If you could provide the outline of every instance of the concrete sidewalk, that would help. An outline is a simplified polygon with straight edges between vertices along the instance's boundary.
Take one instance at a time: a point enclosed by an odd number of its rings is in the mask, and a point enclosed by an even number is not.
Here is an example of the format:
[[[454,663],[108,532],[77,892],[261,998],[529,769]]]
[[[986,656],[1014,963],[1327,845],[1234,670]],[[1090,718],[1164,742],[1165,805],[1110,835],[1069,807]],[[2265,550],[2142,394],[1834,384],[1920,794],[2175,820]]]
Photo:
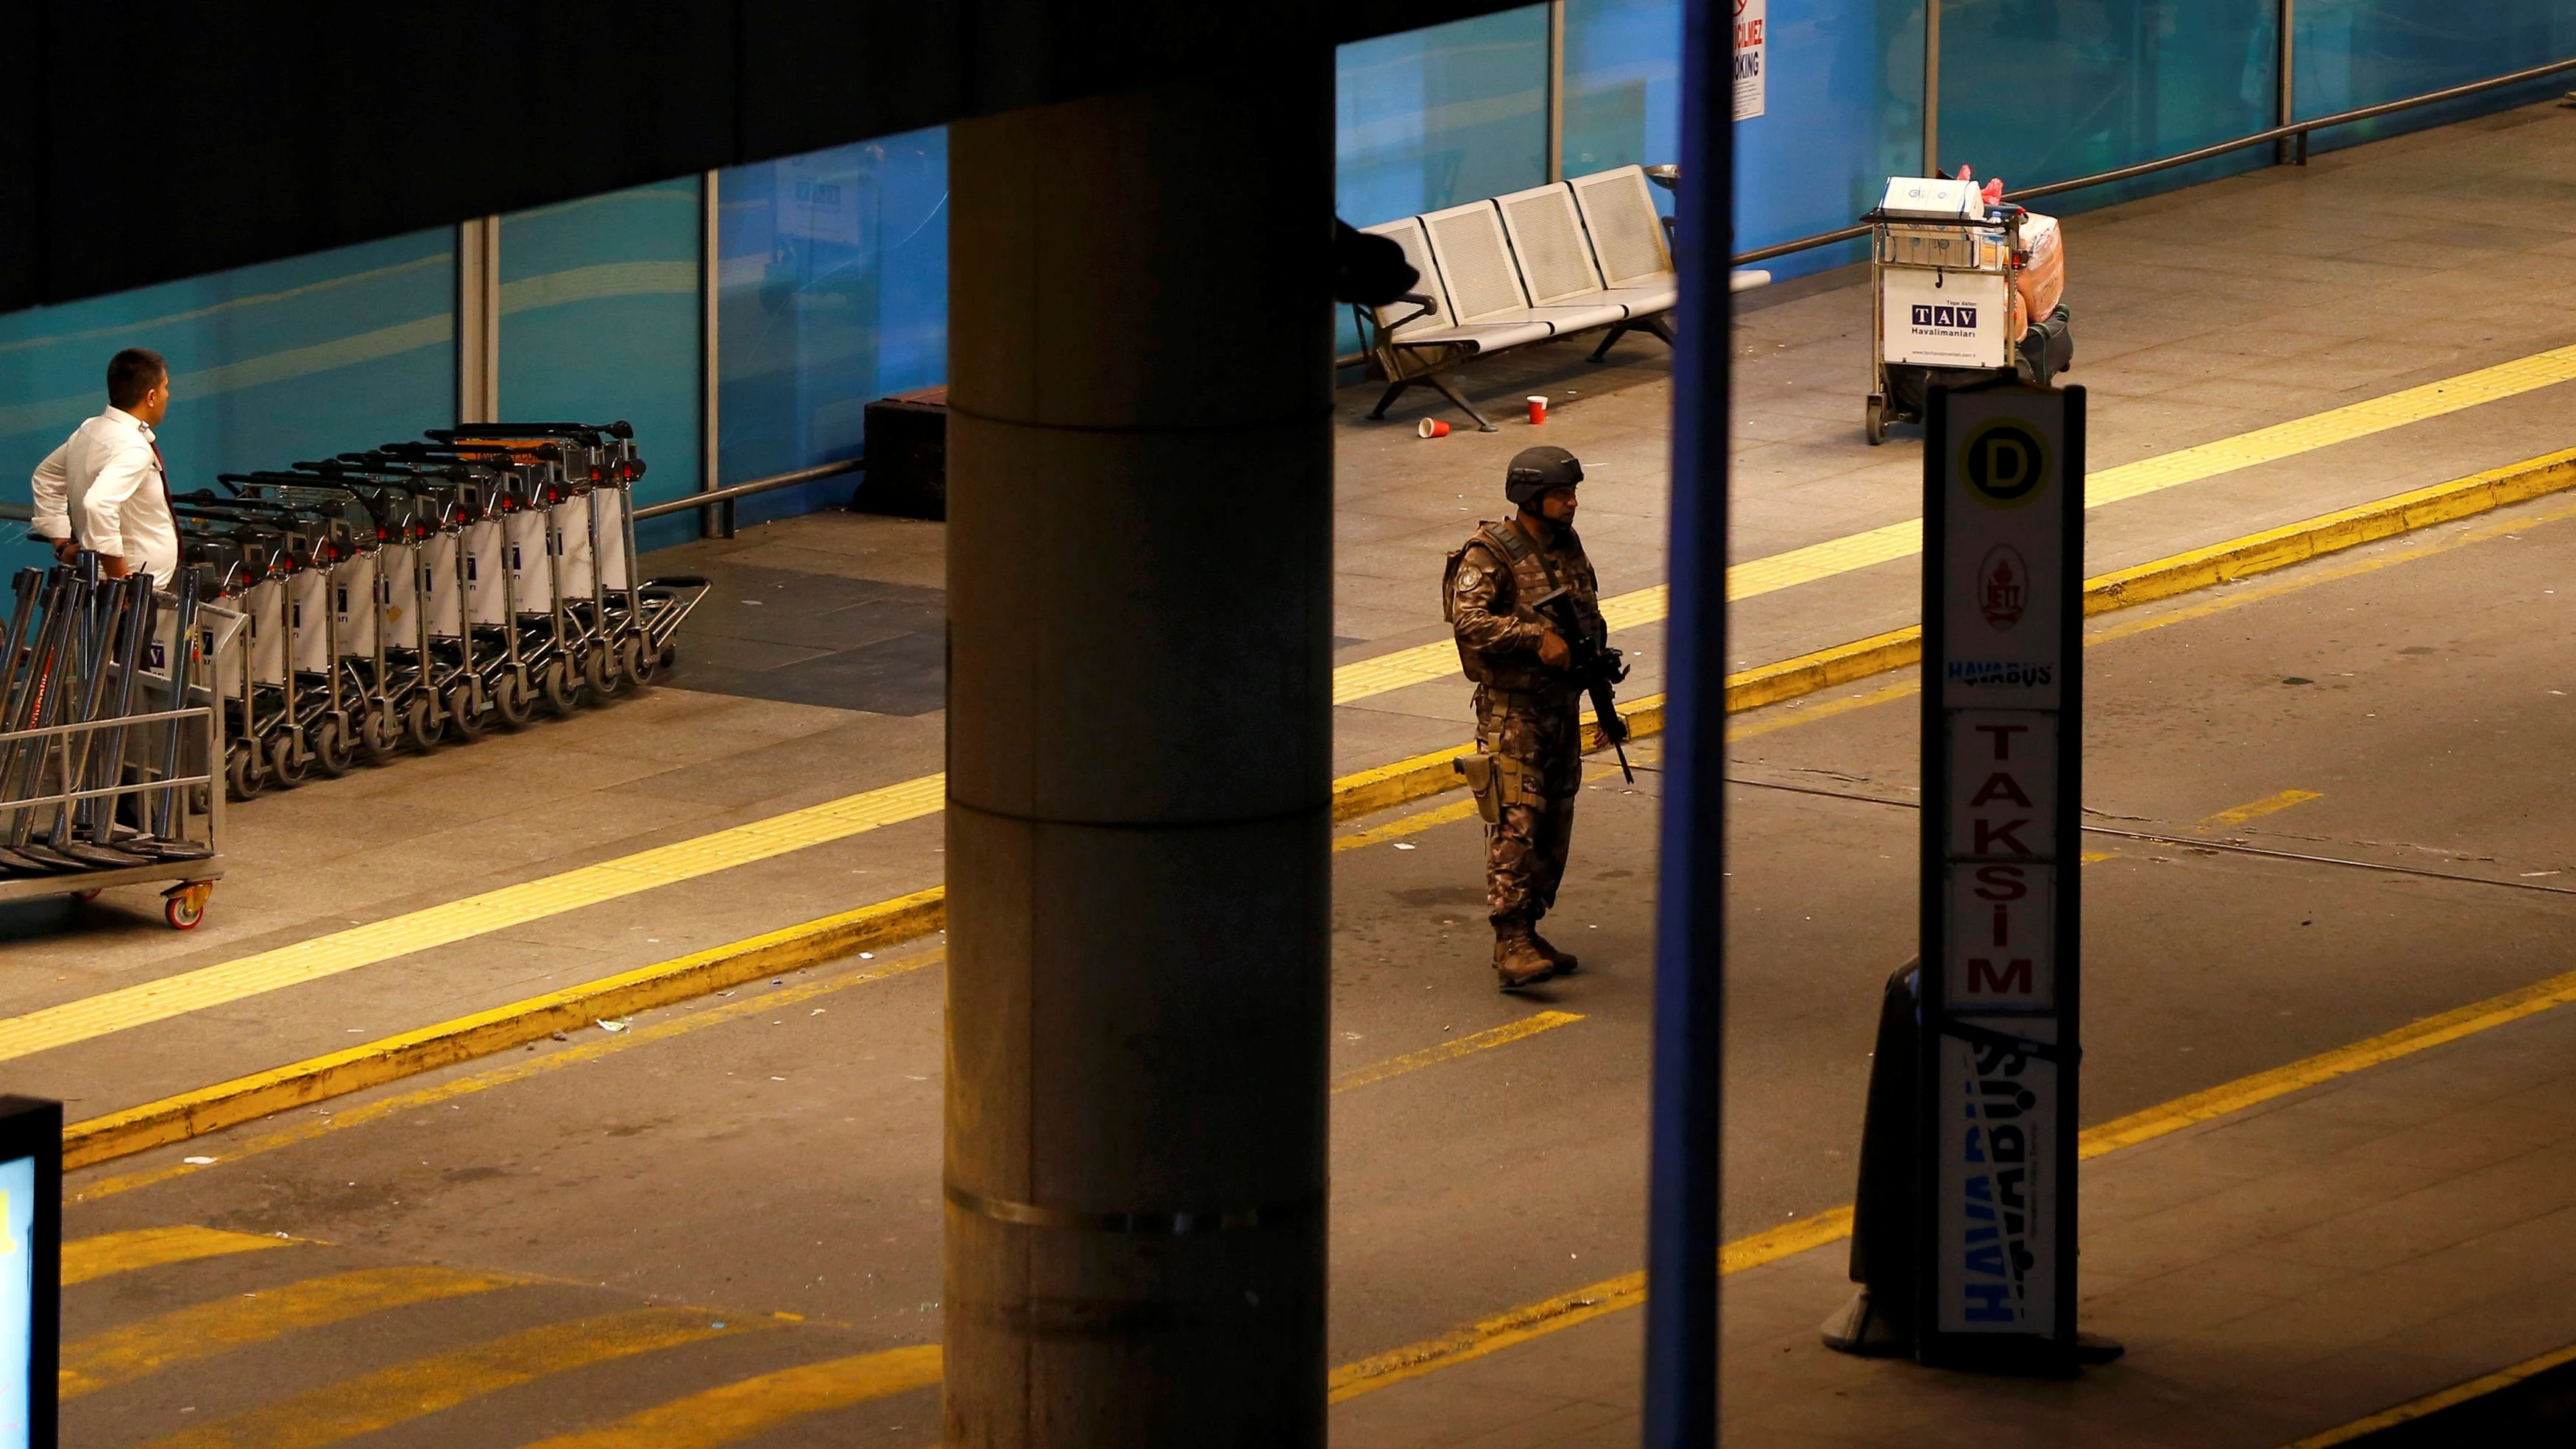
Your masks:
[[[2093,1160],[2083,1173],[2083,1326],[2127,1344],[2126,1358],[2069,1383],[1990,1378],[1845,1357],[1820,1347],[1818,1324],[1848,1296],[1846,1240],[1732,1274],[1723,1287],[1723,1442],[1746,1446],[2075,1444],[2274,1449],[2576,1341],[2576,1011],[2547,1010]],[[1642,1314],[1613,1313],[1353,1399],[1333,1411],[1335,1449],[1633,1445],[1637,1442]]]

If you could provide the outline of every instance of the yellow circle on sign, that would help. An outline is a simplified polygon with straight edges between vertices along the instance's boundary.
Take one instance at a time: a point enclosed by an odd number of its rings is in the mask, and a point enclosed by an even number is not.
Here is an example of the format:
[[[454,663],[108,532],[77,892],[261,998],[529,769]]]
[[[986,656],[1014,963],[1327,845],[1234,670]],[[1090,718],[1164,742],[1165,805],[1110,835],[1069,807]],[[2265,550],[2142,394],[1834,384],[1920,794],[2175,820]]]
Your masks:
[[[1994,508],[2015,508],[2038,496],[2052,465],[2044,439],[2027,421],[2013,418],[1995,418],[1975,426],[1961,446],[1957,460],[1958,473],[1972,495]]]

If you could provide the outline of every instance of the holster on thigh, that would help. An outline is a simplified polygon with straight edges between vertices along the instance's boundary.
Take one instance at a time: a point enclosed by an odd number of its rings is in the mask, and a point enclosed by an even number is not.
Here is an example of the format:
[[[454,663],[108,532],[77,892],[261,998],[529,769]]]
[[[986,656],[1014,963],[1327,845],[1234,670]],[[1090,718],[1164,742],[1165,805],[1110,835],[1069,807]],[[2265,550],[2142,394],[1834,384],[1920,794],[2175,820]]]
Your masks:
[[[1499,823],[1501,798],[1497,788],[1497,757],[1477,754],[1453,757],[1453,768],[1464,778],[1485,822],[1489,824]]]
[[[1504,809],[1514,805],[1543,808],[1547,802],[1542,769],[1511,756],[1479,754],[1457,757],[1452,764],[1465,779],[1478,802],[1481,816],[1489,823],[1499,823]]]

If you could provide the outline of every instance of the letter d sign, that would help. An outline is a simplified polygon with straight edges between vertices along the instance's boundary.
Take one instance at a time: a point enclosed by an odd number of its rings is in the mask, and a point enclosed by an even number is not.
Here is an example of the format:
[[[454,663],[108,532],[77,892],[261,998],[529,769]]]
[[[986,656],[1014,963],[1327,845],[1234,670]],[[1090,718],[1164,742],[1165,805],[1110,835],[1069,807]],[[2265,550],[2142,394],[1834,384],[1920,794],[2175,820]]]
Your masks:
[[[2033,431],[2013,421],[1997,419],[1970,432],[1961,451],[1960,472],[1976,497],[1993,506],[2012,507],[2027,501],[2047,473],[2044,445]]]

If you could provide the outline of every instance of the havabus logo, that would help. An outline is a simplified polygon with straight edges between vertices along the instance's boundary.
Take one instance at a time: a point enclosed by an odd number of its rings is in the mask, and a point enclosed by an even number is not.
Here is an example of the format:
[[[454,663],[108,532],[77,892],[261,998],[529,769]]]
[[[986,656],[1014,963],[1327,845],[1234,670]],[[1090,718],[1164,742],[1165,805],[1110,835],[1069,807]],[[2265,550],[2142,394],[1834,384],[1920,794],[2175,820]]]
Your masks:
[[[1914,304],[1911,309],[1913,325],[1918,327],[1972,329],[1977,326],[1977,307],[1973,304]]]

